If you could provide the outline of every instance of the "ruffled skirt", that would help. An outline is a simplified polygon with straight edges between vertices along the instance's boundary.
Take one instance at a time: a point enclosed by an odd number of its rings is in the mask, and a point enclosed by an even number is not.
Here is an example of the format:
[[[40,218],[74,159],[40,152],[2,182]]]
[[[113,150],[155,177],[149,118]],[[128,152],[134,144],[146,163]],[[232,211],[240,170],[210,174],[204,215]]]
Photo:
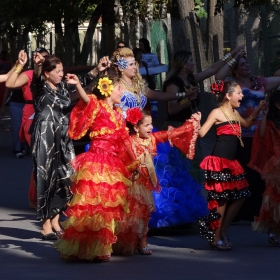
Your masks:
[[[200,233],[202,237],[207,239],[209,242],[213,242],[214,238],[214,233],[216,229],[220,227],[220,222],[221,214],[217,210],[219,205],[218,201],[221,199],[224,199],[228,201],[236,200],[250,196],[250,192],[248,189],[248,184],[245,178],[245,174],[244,170],[237,160],[231,160],[224,158],[213,156],[208,156],[201,162],[200,167],[204,170],[206,179],[205,188],[208,192],[208,197],[207,197],[209,213],[208,215],[200,219],[199,220],[199,225]]]
[[[72,187],[73,197],[67,209],[66,214],[68,219],[62,223],[64,229],[64,233],[61,239],[57,241],[54,245],[61,254],[63,259],[76,258],[87,260],[92,260],[97,257],[110,256],[112,251],[112,244],[116,242],[119,227],[118,223],[124,220],[125,214],[129,211],[127,201],[128,189],[131,185],[131,181],[127,179],[131,175],[119,158],[113,156],[108,153],[100,151],[95,153],[89,152],[78,155],[72,163],[76,172],[72,177],[73,183]]]
[[[208,211],[206,201],[201,192],[203,186],[196,181],[192,176],[190,172],[191,165],[191,161],[181,154],[178,149],[174,147],[170,147],[169,143],[161,143],[157,145],[157,155],[154,159],[155,168],[161,190],[158,192],[153,190],[153,195],[155,203],[156,211],[152,213],[149,225],[150,228],[157,228],[180,225],[192,222],[196,222],[201,217],[207,215]]]

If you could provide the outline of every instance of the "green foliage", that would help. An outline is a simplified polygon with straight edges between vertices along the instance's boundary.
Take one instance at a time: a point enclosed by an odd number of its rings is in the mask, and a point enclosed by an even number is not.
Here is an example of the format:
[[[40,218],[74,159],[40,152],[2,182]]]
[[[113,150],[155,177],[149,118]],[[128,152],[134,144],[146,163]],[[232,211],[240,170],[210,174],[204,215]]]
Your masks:
[[[197,18],[201,19],[202,18],[207,18],[208,16],[208,15],[204,8],[204,3],[200,0],[195,0],[195,8],[194,10],[196,14]]]

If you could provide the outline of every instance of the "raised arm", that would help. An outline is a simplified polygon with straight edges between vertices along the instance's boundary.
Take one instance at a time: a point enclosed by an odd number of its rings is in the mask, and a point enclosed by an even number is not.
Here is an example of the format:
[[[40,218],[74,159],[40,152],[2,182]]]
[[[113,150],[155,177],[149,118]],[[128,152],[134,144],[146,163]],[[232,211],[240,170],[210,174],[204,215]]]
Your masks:
[[[241,126],[245,128],[248,128],[253,125],[261,110],[266,110],[267,106],[267,104],[265,100],[261,100],[263,101],[260,101],[259,105],[248,118],[245,119],[243,118],[239,115],[240,121]],[[239,114],[238,111],[237,113]]]
[[[214,63],[209,67],[200,73],[194,74],[195,82],[197,83],[202,81],[210,77],[211,76],[216,74],[215,79],[222,80],[224,80],[228,74],[229,69],[231,64],[234,63],[234,60],[239,53],[240,55],[240,50],[243,50],[243,46],[235,48],[232,52],[226,54],[223,58]],[[217,79],[217,75],[221,77]]]
[[[81,100],[82,100],[86,103],[88,103],[90,100],[88,96],[82,86],[80,82],[78,77],[76,75],[68,73],[65,77],[67,83],[70,84],[75,85],[76,89],[76,91],[78,94]]]
[[[22,73],[20,73],[24,67],[27,62],[27,55],[24,50],[22,50],[19,52],[18,59],[18,64],[11,73],[8,78],[6,82],[6,87],[11,88],[18,88],[28,83],[28,77],[26,74]]]

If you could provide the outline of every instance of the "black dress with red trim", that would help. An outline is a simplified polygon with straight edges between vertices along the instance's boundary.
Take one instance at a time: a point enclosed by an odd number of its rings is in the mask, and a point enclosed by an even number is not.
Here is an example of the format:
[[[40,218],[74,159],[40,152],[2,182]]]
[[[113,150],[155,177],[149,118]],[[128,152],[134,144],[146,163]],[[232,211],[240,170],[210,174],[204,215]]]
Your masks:
[[[205,188],[208,192],[208,197],[207,197],[209,213],[208,215],[199,219],[199,228],[201,236],[211,242],[213,242],[216,229],[220,227],[220,221],[221,215],[217,210],[218,206],[218,202],[220,199],[224,199],[228,201],[236,200],[250,196],[250,192],[248,188],[248,184],[245,178],[245,173],[243,168],[235,158],[237,147],[239,140],[236,135],[236,131],[239,131],[239,126],[235,121],[231,124],[228,122],[224,122],[216,125],[216,131],[217,137],[215,146],[211,155],[206,157],[200,164],[200,168],[204,170],[206,179]],[[235,129],[235,132],[232,127],[232,125]]]

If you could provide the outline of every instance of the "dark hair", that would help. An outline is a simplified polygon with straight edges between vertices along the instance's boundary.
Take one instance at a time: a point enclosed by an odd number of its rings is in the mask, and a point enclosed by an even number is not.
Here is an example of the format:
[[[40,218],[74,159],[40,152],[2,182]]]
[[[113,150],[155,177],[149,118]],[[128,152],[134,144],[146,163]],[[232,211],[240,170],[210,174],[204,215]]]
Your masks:
[[[46,49],[42,47],[38,47],[33,51],[36,52],[41,53],[39,54],[45,53],[49,54],[49,51]]]
[[[118,41],[117,46],[117,50],[119,48],[119,44],[123,44],[125,48],[126,47],[127,47],[126,41],[125,43],[123,40],[119,40],[121,41]]]
[[[229,93],[229,95],[232,95],[237,85],[238,87],[239,85],[237,82],[233,81],[226,81],[224,82],[220,80],[216,80],[211,86],[212,92],[216,97],[219,104],[222,104],[227,93]]]
[[[146,51],[149,53],[151,52],[150,42],[145,38],[141,38],[140,40],[139,38],[139,42],[142,42]]]
[[[139,52],[143,53],[142,52],[140,48],[133,48],[133,51],[132,49],[135,59],[136,57],[136,56]]]
[[[106,98],[106,96],[102,94],[98,88],[98,84],[101,79],[105,77],[106,77],[110,80],[111,80],[113,85],[117,82],[119,81],[119,77],[117,73],[115,74],[114,72],[110,72],[110,69],[109,72],[105,75],[101,75],[97,80],[92,88],[92,93],[96,96],[98,100],[102,100]]]
[[[243,59],[241,58],[245,59],[246,63],[247,61],[247,57],[245,55],[238,57],[238,59],[236,60],[236,64],[232,67],[231,72],[233,77],[236,77],[237,76],[236,73],[235,73],[238,67],[238,66],[240,59]]]
[[[267,117],[267,119],[271,120],[276,126],[276,120],[278,120],[279,122],[280,116],[280,110],[276,107],[276,103],[280,103],[280,89],[276,89],[278,90],[273,91],[269,98],[269,109]]]
[[[171,77],[176,76],[178,75],[182,67],[189,59],[192,55],[193,54],[189,51],[185,50],[180,50],[176,51],[172,58],[171,63],[172,68],[171,69],[167,76],[166,80],[170,79]],[[189,73],[187,77],[187,79],[190,84],[191,85],[195,86],[196,85],[195,80],[193,73]]]
[[[148,116],[152,116],[150,111],[146,110],[141,110],[142,114],[142,119],[138,121],[139,122],[135,125],[137,126],[141,125],[143,122],[144,118]],[[131,123],[127,121],[126,124],[126,125],[129,129],[129,134],[131,135],[136,134],[135,129],[134,131],[134,126],[136,126]]]
[[[45,59],[42,65],[42,76],[46,75],[43,73],[47,72],[50,72],[56,68],[57,64],[62,64],[61,60],[57,57],[52,55],[49,55],[45,56]]]

